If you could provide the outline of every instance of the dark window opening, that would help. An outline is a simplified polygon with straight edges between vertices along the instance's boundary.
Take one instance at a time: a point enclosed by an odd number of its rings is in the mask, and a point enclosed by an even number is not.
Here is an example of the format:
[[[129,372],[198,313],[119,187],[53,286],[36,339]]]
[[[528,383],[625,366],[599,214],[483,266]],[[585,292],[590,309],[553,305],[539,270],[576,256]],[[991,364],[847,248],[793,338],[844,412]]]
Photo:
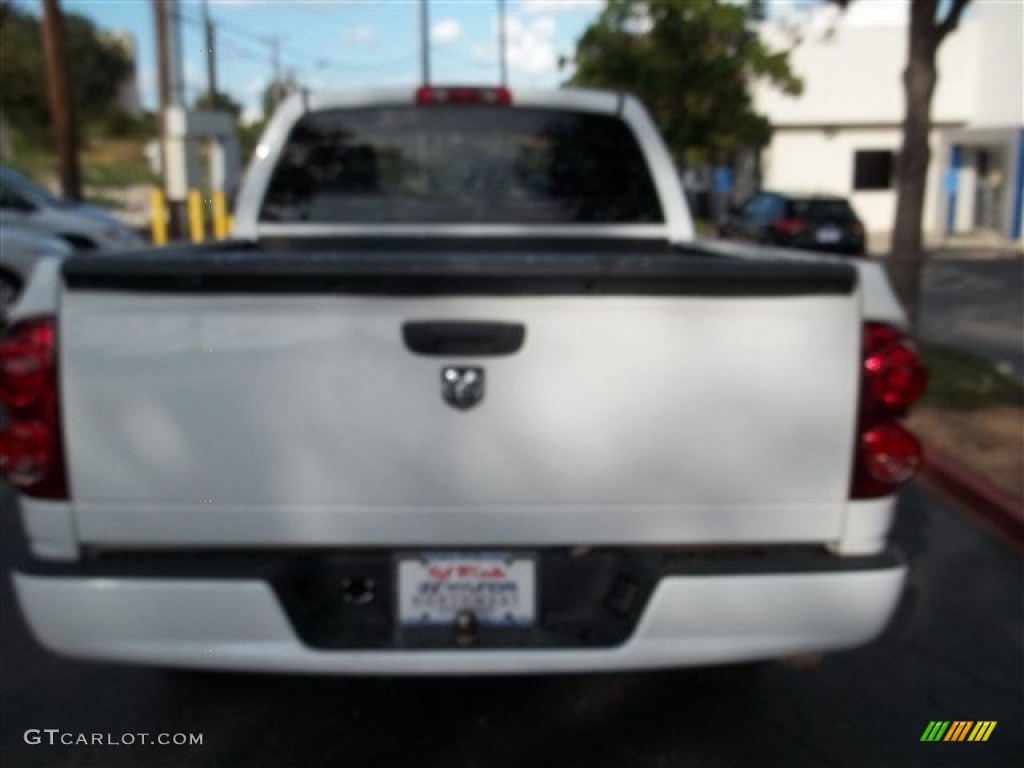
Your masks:
[[[855,152],[854,165],[854,190],[884,190],[893,188],[895,164],[895,153],[888,150],[864,150]]]
[[[641,149],[628,126],[616,117],[564,111],[471,105],[439,108],[393,107],[326,111],[305,116],[295,125],[272,176],[260,216],[262,221],[336,223],[648,223],[664,221],[657,193]]]

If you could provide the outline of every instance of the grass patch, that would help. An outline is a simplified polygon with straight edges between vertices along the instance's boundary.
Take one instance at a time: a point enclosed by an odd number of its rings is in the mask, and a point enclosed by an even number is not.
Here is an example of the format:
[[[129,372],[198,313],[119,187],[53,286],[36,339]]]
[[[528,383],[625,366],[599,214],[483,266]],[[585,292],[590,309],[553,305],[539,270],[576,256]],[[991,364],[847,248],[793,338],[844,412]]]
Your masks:
[[[57,158],[52,153],[31,149],[20,151],[16,149],[14,157],[5,160],[5,164],[29,177],[37,180],[57,175]]]
[[[90,204],[104,208],[114,210],[119,210],[123,208],[123,204],[119,198],[100,192],[85,191],[83,195],[84,201]]]
[[[80,150],[79,159],[82,182],[84,186],[120,188],[133,185],[158,183],[158,176],[153,173],[143,152],[144,143],[138,140],[126,139],[95,139]],[[41,183],[57,177],[58,171],[57,160],[52,151],[29,145],[16,145],[15,155],[8,164]]]
[[[151,170],[144,158],[129,160],[102,160],[83,155],[82,162],[82,175],[84,183],[91,186],[104,187],[121,187],[142,184],[152,184],[157,182],[158,178]]]
[[[962,410],[1001,405],[1024,406],[1024,387],[1012,377],[1002,373],[986,360],[968,351],[943,345],[920,344],[921,352],[929,371],[929,383],[921,405]]]
[[[142,184],[152,184],[159,182],[158,176],[153,173],[144,153],[144,141],[132,139],[107,138],[94,140],[82,157],[84,183],[95,186],[121,187]]]
[[[697,237],[706,238],[716,237],[718,232],[718,228],[716,224],[710,220],[700,219],[694,219],[693,222],[695,233]]]

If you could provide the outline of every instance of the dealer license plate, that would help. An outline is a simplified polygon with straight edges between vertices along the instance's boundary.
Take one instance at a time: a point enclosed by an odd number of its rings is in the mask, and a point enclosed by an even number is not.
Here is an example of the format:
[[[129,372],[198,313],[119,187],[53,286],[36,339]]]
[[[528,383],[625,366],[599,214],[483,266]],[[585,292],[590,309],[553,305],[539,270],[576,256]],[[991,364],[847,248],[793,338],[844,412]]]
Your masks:
[[[479,625],[495,627],[523,627],[532,625],[535,619],[536,591],[536,567],[534,558],[525,555],[499,552],[436,552],[403,557],[398,562],[398,616],[400,625],[405,628],[453,625],[458,614],[465,611],[472,612]]]
[[[820,243],[835,243],[841,241],[841,233],[839,229],[832,227],[824,227],[817,230],[816,235],[816,241]]]

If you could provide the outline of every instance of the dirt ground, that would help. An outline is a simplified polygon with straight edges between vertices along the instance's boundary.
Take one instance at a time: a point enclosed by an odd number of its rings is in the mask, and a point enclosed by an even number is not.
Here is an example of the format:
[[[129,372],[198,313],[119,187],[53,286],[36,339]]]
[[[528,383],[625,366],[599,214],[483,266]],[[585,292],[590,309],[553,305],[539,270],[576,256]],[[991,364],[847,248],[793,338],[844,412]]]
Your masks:
[[[1004,490],[1019,498],[1024,498],[1024,408],[1009,406],[993,406],[971,410],[952,410],[924,407],[915,410],[907,420],[908,426],[929,446],[960,461],[968,468],[988,479]]]

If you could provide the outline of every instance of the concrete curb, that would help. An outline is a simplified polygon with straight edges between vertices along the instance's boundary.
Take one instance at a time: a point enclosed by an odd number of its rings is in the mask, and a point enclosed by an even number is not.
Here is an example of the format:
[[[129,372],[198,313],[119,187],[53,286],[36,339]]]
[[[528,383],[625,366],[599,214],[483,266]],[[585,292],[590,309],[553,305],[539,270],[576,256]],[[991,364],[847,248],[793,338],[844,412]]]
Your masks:
[[[1024,550],[1024,500],[1015,497],[941,452],[925,446],[923,464],[919,477],[925,485],[940,492],[971,514],[999,532],[1020,550]]]

